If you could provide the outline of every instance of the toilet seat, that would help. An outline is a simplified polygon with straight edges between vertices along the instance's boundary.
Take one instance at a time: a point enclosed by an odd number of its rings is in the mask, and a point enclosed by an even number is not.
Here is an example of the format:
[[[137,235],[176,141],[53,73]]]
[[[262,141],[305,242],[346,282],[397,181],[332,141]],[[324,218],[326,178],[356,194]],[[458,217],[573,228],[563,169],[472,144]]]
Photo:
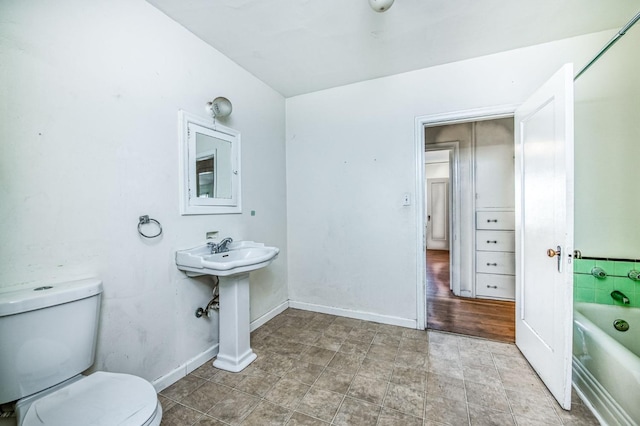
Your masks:
[[[116,425],[137,426],[152,426],[159,425],[162,413],[155,390],[151,384],[142,378],[126,374],[97,372],[73,382],[41,397],[36,397],[27,409],[19,426],[63,425],[68,426],[112,426]]]

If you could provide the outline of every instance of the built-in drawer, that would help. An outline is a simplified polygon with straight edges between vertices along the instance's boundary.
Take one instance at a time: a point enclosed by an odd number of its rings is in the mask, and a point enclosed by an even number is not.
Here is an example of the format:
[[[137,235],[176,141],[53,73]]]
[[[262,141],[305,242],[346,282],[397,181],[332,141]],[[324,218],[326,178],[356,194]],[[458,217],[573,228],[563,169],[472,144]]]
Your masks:
[[[515,230],[515,213],[512,211],[478,211],[476,214],[476,229],[493,230]]]
[[[509,275],[486,274],[478,273],[476,276],[476,297],[496,298],[507,299],[513,300],[515,297],[515,276]]]
[[[476,232],[476,249],[482,251],[490,251],[511,252],[515,251],[515,231],[490,231],[484,230]]]
[[[476,272],[480,273],[501,274],[506,274],[515,275],[515,253],[506,252],[476,251]]]

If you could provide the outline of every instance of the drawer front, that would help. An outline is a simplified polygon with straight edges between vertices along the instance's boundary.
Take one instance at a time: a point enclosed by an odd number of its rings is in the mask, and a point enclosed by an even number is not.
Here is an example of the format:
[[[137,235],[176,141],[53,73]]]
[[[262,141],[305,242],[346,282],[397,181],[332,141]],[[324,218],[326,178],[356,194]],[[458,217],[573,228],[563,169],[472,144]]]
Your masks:
[[[482,273],[515,275],[515,254],[506,252],[490,252],[488,251],[484,252],[478,251],[476,254],[476,272]]]
[[[515,231],[476,231],[476,249],[482,251],[515,252]]]
[[[492,212],[484,211],[476,212],[476,229],[495,230],[515,230],[515,213],[511,211],[498,211]]]
[[[484,274],[478,273],[476,276],[476,296],[480,297],[497,298],[514,300],[515,296],[515,276],[506,275]]]

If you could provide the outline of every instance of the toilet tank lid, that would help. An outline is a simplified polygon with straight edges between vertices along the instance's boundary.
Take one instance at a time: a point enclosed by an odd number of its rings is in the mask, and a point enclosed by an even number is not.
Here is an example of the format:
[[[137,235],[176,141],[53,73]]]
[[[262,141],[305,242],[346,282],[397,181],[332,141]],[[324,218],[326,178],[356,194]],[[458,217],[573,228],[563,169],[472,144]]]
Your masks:
[[[43,285],[25,284],[7,287],[0,289],[0,317],[12,315],[71,302],[100,294],[103,290],[102,281],[97,278],[86,279]]]

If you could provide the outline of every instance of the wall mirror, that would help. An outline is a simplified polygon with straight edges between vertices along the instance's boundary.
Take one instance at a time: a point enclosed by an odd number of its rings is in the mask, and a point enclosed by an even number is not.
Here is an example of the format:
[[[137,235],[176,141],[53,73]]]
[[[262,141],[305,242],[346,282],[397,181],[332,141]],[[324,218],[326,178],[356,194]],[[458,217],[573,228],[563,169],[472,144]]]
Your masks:
[[[180,110],[179,117],[181,133],[180,143],[181,161],[181,181],[180,185],[181,197],[181,215],[200,214],[214,214],[241,213],[240,174],[240,133],[233,129],[214,123],[212,119],[205,119]]]

